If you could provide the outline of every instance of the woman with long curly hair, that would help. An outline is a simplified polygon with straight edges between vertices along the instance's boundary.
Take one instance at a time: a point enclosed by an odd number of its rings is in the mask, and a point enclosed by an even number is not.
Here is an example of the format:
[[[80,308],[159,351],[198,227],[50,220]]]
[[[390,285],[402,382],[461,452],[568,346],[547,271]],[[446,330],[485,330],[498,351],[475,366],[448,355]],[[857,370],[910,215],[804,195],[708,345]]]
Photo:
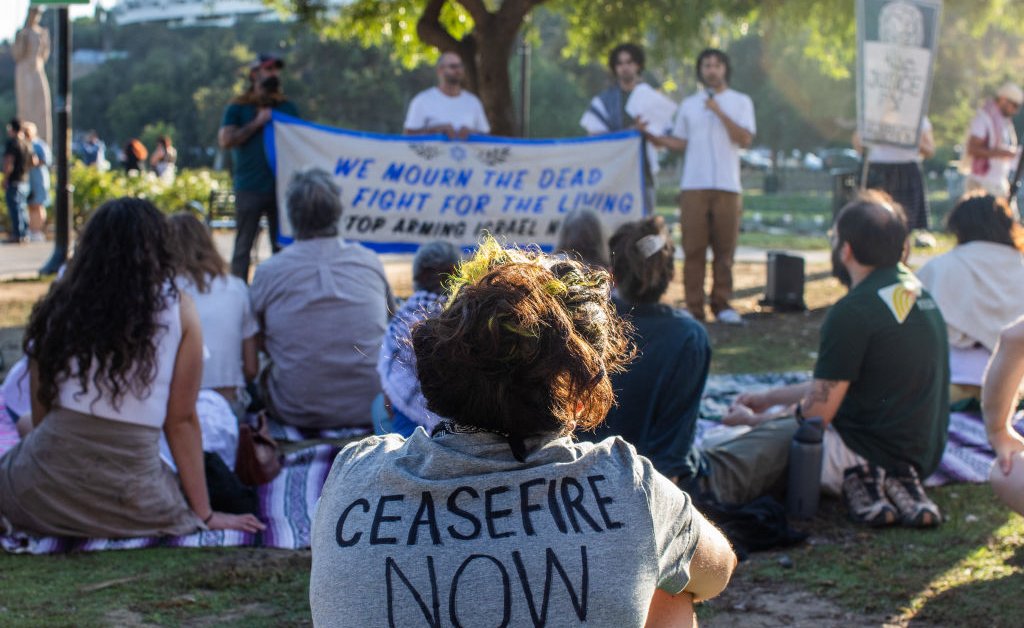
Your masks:
[[[692,600],[713,597],[725,587],[736,560],[723,536],[694,509],[689,498],[622,439],[611,438],[597,444],[573,442],[572,431],[599,425],[615,398],[608,374],[620,371],[632,355],[623,324],[610,304],[610,275],[575,261],[500,246],[491,238],[452,276],[446,309],[414,327],[412,335],[418,374],[429,409],[444,418],[430,435],[418,429],[408,439],[392,434],[352,443],[339,454],[326,483],[312,527],[311,608],[315,625],[411,625],[420,623],[466,625],[536,625],[551,621],[606,626],[641,626],[672,618],[693,621]]]
[[[174,266],[166,244],[166,220],[148,200],[121,198],[104,203],[87,223],[67,270],[32,311],[22,348],[29,357],[32,431],[0,460],[0,516],[17,529],[48,535],[115,538],[186,534],[205,529],[237,529],[254,532],[264,527],[255,517],[214,512],[209,505],[195,404],[202,372],[202,336],[193,302],[174,288]],[[179,472],[176,477],[159,457],[157,445],[163,431]]]

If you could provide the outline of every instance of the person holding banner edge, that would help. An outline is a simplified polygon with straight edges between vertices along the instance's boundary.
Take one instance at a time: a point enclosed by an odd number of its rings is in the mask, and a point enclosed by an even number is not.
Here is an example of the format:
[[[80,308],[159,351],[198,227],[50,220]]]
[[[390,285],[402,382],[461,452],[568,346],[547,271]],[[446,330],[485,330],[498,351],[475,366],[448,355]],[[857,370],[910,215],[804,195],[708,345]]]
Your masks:
[[[490,127],[482,104],[476,96],[463,89],[464,65],[459,55],[454,52],[443,52],[437,63],[438,86],[430,88],[416,95],[410,103],[404,125],[404,134],[411,135],[445,134],[450,140],[463,140],[471,134],[490,134]]]
[[[578,124],[591,135],[610,133],[635,128],[637,121],[627,111],[627,103],[633,91],[637,86],[645,83],[642,77],[645,65],[645,56],[643,48],[630,42],[617,45],[609,54],[608,65],[615,82],[610,86],[593,97]],[[643,160],[644,194],[645,207],[649,213],[655,209],[655,176],[658,167],[656,151],[650,143],[645,142],[644,149],[640,154]]]
[[[705,295],[706,253],[709,245],[713,253],[713,286],[710,299],[711,309],[719,323],[742,324],[742,319],[730,304],[732,293],[732,268],[738,237],[742,207],[739,150],[751,146],[756,130],[754,107],[750,97],[729,87],[730,67],[728,56],[721,50],[710,48],[701,52],[695,65],[698,80],[706,88],[685,99],[679,107],[674,127],[669,135],[657,136],[645,130],[645,138],[656,146],[685,153],[680,200],[684,265],[684,289],[687,309],[698,320],[705,320]]]
[[[261,53],[249,66],[249,87],[245,93],[233,99],[225,110],[221,127],[218,132],[218,143],[222,149],[231,149],[236,217],[236,235],[231,264],[231,273],[248,282],[251,251],[257,235],[261,216],[266,215],[272,249],[275,253],[280,250],[277,206],[274,175],[268,163],[264,148],[262,132],[275,110],[293,116],[299,116],[296,106],[286,98],[282,92],[279,75],[285,64],[279,57]]]

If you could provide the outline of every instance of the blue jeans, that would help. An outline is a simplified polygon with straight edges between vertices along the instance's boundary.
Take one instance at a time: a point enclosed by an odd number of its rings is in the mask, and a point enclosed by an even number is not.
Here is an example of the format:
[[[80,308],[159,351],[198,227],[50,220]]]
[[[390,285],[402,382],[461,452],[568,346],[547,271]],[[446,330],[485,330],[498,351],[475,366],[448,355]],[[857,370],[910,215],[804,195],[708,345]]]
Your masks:
[[[9,240],[19,240],[27,236],[27,225],[28,221],[27,208],[27,203],[30,187],[27,181],[20,182],[10,182],[5,191],[5,196],[10,222]]]

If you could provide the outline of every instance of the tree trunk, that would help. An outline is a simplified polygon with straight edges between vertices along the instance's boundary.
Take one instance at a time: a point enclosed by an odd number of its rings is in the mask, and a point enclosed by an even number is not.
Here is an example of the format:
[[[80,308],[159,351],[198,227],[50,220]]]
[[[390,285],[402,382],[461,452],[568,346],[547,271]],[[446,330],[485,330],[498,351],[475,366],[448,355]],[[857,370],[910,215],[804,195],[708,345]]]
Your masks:
[[[421,40],[445,52],[456,52],[462,59],[465,67],[468,89],[480,98],[491,126],[491,133],[497,135],[514,136],[522,133],[517,127],[510,82],[509,64],[519,30],[530,10],[545,0],[504,0],[496,13],[488,12],[482,0],[458,0],[472,16],[475,24],[472,33],[457,41],[440,23],[441,8],[449,0],[428,0],[416,27]]]
[[[478,42],[487,42],[488,45],[476,46],[475,73],[474,81],[477,95],[481,100],[490,123],[492,134],[506,136],[521,135],[517,125],[510,81],[509,65],[516,37],[521,24],[501,24],[496,20],[492,20],[487,32],[480,32],[480,26],[476,28]]]

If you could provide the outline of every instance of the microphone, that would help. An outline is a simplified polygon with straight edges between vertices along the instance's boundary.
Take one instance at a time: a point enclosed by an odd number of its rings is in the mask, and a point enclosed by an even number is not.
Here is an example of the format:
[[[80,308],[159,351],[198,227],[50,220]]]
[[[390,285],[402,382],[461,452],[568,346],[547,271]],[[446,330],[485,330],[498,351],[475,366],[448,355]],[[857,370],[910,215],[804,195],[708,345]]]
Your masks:
[[[710,89],[706,89],[706,93],[709,100],[714,98],[714,92],[713,90],[709,88]]]

